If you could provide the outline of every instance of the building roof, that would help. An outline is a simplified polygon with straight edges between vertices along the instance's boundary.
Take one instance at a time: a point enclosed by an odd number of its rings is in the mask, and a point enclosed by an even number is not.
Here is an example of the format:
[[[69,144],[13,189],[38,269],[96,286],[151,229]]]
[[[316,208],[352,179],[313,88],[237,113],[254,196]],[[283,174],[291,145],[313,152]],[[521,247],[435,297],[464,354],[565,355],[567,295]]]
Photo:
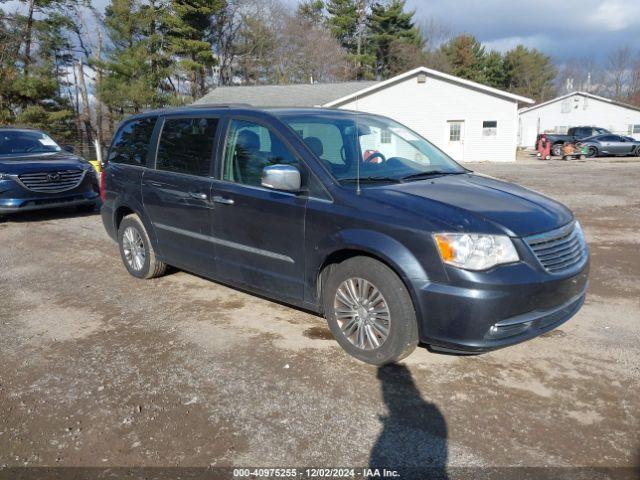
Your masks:
[[[530,107],[523,108],[519,110],[519,113],[525,113],[550,104],[578,95],[582,96],[607,103],[613,105],[633,110],[640,111],[640,107],[628,104],[586,92],[580,91],[574,91],[566,94]]]
[[[355,99],[363,97],[407,79],[422,74],[437,78],[491,95],[521,103],[533,104],[534,100],[528,98],[424,67],[419,67],[384,81],[366,81],[335,83],[247,86],[218,87],[213,90],[194,103],[197,104],[210,104],[243,103],[258,107],[336,107]]]
[[[532,104],[535,103],[532,99],[511,93],[458,77],[435,70],[424,67],[419,67],[381,82],[377,82],[361,90],[353,92],[324,104],[323,106],[332,107],[341,105],[357,98],[361,98],[399,82],[421,74],[437,78],[465,87],[480,91],[488,94],[522,103]]]
[[[314,107],[321,106],[338,98],[346,96],[369,87],[378,82],[370,81],[362,81],[358,82],[302,84],[280,85],[246,86],[217,87],[194,103],[198,104],[245,103],[257,107]]]

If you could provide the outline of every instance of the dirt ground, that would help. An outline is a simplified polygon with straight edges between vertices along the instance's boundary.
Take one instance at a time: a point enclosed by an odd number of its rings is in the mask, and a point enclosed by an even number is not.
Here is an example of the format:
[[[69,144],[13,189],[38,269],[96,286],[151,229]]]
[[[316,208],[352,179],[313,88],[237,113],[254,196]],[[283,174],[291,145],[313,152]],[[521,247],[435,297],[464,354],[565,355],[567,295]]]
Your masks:
[[[400,365],[378,369],[349,358],[334,342],[322,318],[231,289],[180,271],[152,281],[135,280],[122,266],[116,246],[105,233],[98,215],[79,216],[69,211],[26,214],[0,223],[0,468],[24,466],[260,466],[425,466],[452,471],[457,467],[627,467],[640,465],[640,161],[602,160],[566,162],[529,160],[507,165],[489,164],[469,165],[473,170],[519,183],[560,200],[572,208],[584,226],[593,256],[588,301],[578,315],[560,328],[527,343],[479,356],[440,355],[419,349]]]

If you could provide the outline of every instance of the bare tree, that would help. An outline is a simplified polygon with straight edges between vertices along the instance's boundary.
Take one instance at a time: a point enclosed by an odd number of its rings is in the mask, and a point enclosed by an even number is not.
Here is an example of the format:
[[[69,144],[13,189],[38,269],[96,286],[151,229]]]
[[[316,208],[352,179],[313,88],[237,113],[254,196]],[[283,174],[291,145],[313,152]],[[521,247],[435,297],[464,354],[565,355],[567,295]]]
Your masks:
[[[632,49],[627,45],[615,49],[610,55],[607,60],[608,82],[611,86],[611,94],[613,98],[620,99],[624,98],[627,93],[630,71],[632,67]]]
[[[347,78],[349,74],[347,64],[346,54],[335,38],[333,38],[328,30],[313,24],[296,15],[289,15],[285,20],[279,33],[277,57],[281,69],[279,83],[335,82]]]
[[[630,83],[628,97],[629,102],[635,105],[640,106],[640,53],[639,51],[633,63],[633,67],[630,76]]]
[[[556,84],[558,92],[563,93],[570,93],[570,91],[583,91],[599,95],[606,94],[606,85],[605,72],[601,65],[591,58],[585,59],[571,59],[559,68],[558,76],[556,78]]]

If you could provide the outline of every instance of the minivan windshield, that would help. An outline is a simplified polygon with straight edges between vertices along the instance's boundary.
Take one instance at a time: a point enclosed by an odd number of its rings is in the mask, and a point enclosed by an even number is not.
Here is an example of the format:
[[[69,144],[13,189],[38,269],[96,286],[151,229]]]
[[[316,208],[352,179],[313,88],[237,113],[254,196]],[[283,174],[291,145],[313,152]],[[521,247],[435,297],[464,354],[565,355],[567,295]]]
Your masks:
[[[359,179],[364,183],[394,182],[422,178],[432,175],[459,174],[467,171],[444,153],[425,139],[406,127],[390,119],[368,114],[360,114],[346,115],[342,113],[323,113],[314,114],[288,114],[280,116],[303,140],[314,154],[320,159],[338,181],[345,183]]]
[[[53,139],[43,132],[26,130],[0,130],[0,156],[5,156],[21,154],[51,153],[63,150]]]

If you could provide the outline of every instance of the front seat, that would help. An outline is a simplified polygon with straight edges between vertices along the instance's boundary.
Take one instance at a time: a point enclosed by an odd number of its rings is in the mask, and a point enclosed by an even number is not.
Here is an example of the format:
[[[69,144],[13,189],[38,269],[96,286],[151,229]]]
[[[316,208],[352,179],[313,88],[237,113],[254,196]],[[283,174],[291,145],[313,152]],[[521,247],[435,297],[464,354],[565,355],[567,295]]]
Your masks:
[[[236,181],[247,184],[254,185],[261,185],[262,170],[264,163],[260,157],[260,138],[256,133],[249,130],[242,130],[238,135],[235,150],[235,161]]]
[[[310,136],[303,139],[305,143],[310,149],[318,158],[322,158],[324,151],[323,144],[319,138]]]

